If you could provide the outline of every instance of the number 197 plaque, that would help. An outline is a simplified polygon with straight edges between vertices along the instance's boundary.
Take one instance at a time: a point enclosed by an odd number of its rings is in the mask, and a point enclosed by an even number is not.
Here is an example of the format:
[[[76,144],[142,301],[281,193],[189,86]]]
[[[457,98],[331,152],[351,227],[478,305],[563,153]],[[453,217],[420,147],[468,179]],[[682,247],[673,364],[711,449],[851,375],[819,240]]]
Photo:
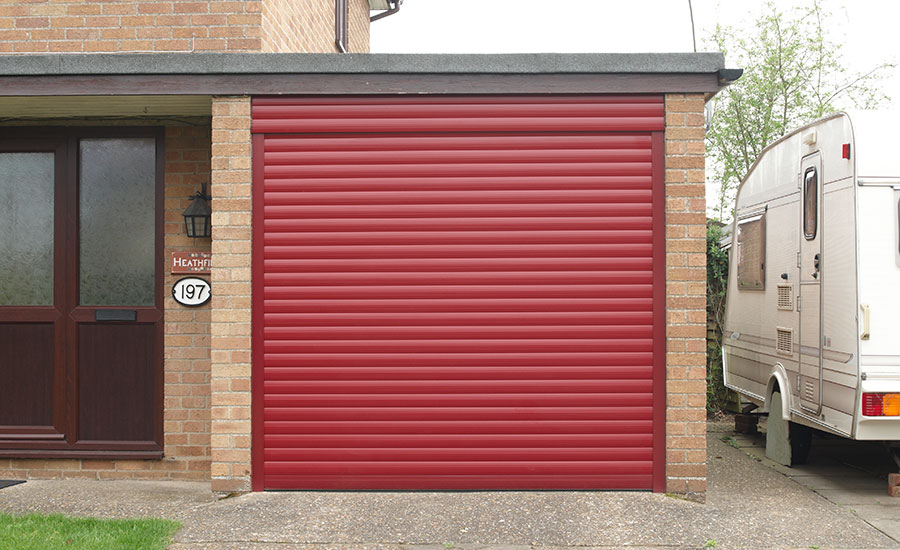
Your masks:
[[[184,277],[175,282],[172,289],[173,298],[180,304],[185,306],[194,307],[201,306],[210,300],[211,296],[210,282],[197,277]]]

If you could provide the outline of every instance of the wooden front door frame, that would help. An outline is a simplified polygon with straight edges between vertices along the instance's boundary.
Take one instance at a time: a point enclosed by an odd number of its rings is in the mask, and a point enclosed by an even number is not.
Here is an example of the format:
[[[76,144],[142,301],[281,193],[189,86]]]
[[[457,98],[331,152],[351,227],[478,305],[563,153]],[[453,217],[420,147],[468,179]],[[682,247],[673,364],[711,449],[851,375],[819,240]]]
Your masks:
[[[54,376],[53,407],[54,429],[29,430],[24,428],[10,429],[0,433],[0,457],[39,458],[138,458],[157,459],[163,456],[164,338],[164,196],[165,144],[163,127],[74,127],[0,127],[0,141],[9,140],[22,144],[4,150],[35,150],[55,152],[54,225],[54,305],[46,309],[58,312],[54,322]],[[78,441],[78,323],[86,321],[91,312],[77,304],[79,291],[78,270],[78,215],[79,141],[83,138],[125,138],[129,137],[154,138],[156,146],[155,162],[154,285],[154,305],[141,307],[122,306],[118,308],[137,310],[137,323],[155,323],[153,368],[152,441]],[[0,310],[0,321],[7,319],[23,322],[45,320],[35,315],[35,307],[3,306]],[[118,309],[113,305],[102,309]]]

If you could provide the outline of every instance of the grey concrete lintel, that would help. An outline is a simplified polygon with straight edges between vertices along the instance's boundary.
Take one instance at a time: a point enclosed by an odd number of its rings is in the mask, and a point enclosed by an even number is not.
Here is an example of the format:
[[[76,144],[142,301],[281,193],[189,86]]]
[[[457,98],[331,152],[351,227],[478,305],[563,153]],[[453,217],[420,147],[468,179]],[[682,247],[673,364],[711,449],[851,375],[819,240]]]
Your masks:
[[[0,55],[0,76],[123,75],[159,75],[163,74],[206,75],[269,74],[576,74],[580,73],[599,74],[702,74],[717,73],[724,68],[724,54],[716,52],[696,53],[621,53],[613,54],[593,53],[571,54],[542,53],[528,54],[359,54],[191,53]]]

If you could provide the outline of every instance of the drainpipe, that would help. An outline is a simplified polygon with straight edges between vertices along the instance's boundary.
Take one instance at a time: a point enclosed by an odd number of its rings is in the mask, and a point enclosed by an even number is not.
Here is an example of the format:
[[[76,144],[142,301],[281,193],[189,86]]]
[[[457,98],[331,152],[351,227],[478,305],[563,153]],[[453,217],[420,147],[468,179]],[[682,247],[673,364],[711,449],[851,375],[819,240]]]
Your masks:
[[[383,18],[387,17],[396,13],[400,10],[400,6],[403,0],[387,0],[394,6],[388,10],[382,12],[370,17],[370,22],[373,22]]]

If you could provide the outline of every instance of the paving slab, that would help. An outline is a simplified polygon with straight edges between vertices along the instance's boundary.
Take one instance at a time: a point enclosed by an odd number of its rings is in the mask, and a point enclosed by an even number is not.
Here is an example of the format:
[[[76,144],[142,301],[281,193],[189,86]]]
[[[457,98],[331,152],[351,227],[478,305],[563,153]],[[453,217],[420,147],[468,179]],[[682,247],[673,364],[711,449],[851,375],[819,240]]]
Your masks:
[[[869,517],[866,521],[878,529],[883,533],[891,537],[896,540],[900,540],[900,519],[882,519]]]
[[[891,514],[900,517],[900,498],[893,498],[887,495],[883,487],[876,490],[840,489],[815,489],[816,492],[835,504],[843,506],[850,505],[873,505],[885,508],[885,513]]]
[[[109,481],[87,480],[29,480],[25,483],[0,490],[0,511],[13,514],[36,513],[64,513],[69,515],[108,518],[129,517],[133,518],[156,517],[175,517],[196,506],[216,502],[207,482],[186,482],[174,481],[156,482],[123,480]]]
[[[795,475],[788,475],[797,482],[817,491],[824,490],[838,490],[851,491],[872,494],[870,493],[878,492],[888,498],[887,491],[887,480],[866,476],[842,475],[834,474],[825,476],[801,472]]]

